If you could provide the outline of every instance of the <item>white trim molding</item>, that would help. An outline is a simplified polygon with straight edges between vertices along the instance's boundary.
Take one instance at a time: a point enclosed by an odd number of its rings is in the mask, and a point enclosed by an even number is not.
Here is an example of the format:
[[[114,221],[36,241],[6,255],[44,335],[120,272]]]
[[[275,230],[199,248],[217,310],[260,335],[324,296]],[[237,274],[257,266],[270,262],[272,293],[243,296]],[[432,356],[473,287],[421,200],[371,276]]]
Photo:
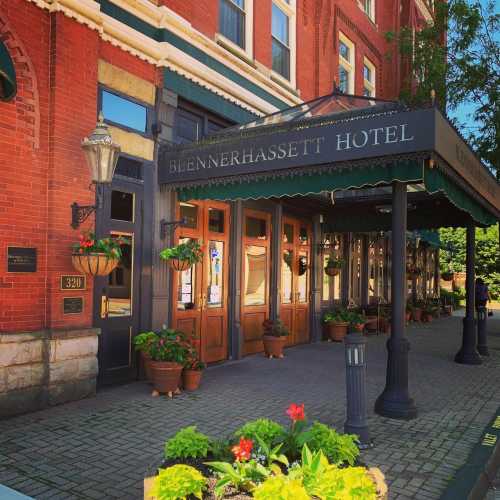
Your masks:
[[[368,67],[370,74],[370,79],[365,79],[365,71],[363,66],[363,96],[366,89],[369,93],[369,97],[376,97],[376,69],[374,64],[365,56],[363,62],[364,66]]]
[[[100,11],[100,4],[93,0],[26,0],[50,12],[61,12],[68,17],[97,31],[102,39],[143,60],[158,67],[167,67],[238,105],[260,116],[269,113],[277,111],[276,107],[230,79],[213,70],[167,42],[158,42]],[[222,46],[193,28],[189,21],[165,6],[158,6],[147,0],[112,0],[114,4],[159,29],[166,29],[261,88],[274,97],[291,106],[302,103],[299,94],[288,88],[295,87],[295,82],[288,82],[287,87],[271,79],[271,70],[262,66],[256,61],[249,61],[232,53]],[[295,56],[291,59],[295,81]],[[295,34],[295,22],[292,30]]]

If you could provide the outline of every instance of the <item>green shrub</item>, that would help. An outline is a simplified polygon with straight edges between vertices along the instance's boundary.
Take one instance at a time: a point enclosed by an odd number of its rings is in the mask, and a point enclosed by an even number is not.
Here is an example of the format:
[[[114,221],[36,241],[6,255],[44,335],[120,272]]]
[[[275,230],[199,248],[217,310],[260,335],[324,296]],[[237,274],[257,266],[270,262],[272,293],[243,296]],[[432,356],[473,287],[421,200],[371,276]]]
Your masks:
[[[283,426],[269,419],[261,418],[247,423],[235,431],[235,436],[239,438],[244,437],[250,439],[257,443],[257,434],[269,447],[285,438],[286,433]]]
[[[190,426],[182,429],[176,433],[174,437],[168,440],[165,444],[165,457],[168,459],[205,458],[206,458],[210,447],[210,439],[205,435],[197,431],[195,426]]]
[[[307,490],[309,494],[322,500],[327,500],[339,498],[365,500],[376,500],[376,489],[375,484],[363,467],[356,467],[338,468],[332,465],[326,468],[322,474],[317,477],[315,481],[311,481],[310,486]]]
[[[329,462],[336,465],[347,463],[352,466],[359,454],[359,449],[357,445],[357,436],[345,434],[342,435],[326,425],[319,422],[315,422],[307,432],[307,444],[312,452],[322,450]]]
[[[185,500],[191,495],[201,500],[203,492],[207,485],[207,481],[199,471],[192,467],[181,464],[176,465],[160,470],[158,475],[154,478],[151,494],[160,500]]]
[[[258,486],[257,486],[253,492],[253,498],[260,500],[309,500],[310,498],[300,480],[290,478],[281,474],[276,476],[271,476]]]
[[[231,451],[231,439],[219,439],[213,440],[210,444],[210,452],[214,460],[221,461],[232,462],[234,459],[233,453]]]

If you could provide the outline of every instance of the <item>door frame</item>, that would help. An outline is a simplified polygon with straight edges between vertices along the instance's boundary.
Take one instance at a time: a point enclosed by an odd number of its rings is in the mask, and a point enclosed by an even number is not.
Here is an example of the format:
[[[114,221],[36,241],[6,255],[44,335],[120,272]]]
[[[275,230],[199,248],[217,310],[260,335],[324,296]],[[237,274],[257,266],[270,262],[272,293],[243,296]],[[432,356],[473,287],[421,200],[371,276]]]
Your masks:
[[[174,235],[173,244],[177,245],[181,238],[191,238],[200,241],[203,251],[202,261],[195,265],[195,280],[194,309],[187,311],[177,309],[177,293],[179,282],[179,272],[173,272],[171,283],[171,305],[172,309],[171,324],[177,329],[178,321],[183,318],[192,318],[195,323],[196,330],[191,340],[199,355],[201,360],[205,362],[216,362],[226,360],[229,355],[229,324],[228,320],[229,310],[229,262],[231,250],[230,246],[231,242],[230,234],[231,230],[231,212],[229,203],[210,200],[202,201],[197,199],[185,202],[198,207],[198,215],[196,228],[190,228],[183,226],[177,228]],[[208,258],[207,245],[210,240],[222,241],[225,247],[223,262],[223,308],[206,308],[206,296],[204,292],[207,288],[208,264]],[[215,354],[216,359],[209,359],[207,343],[208,335],[203,335],[209,317],[216,315],[216,309],[222,309],[223,333],[223,343],[219,354]],[[215,208],[224,211],[224,233],[210,232],[209,227],[209,208]],[[181,219],[180,210],[181,202],[177,202],[175,210],[177,220]]]
[[[127,368],[105,368],[106,362],[106,351],[109,334],[106,330],[119,320],[119,318],[105,318],[101,317],[102,300],[103,292],[107,287],[109,276],[94,276],[93,291],[93,325],[101,329],[101,333],[98,337],[98,360],[99,370],[97,380],[98,386],[102,386],[123,383],[136,379],[138,366],[137,358],[132,346],[132,340],[138,334],[141,327],[141,306],[142,302],[141,291],[143,253],[144,185],[139,181],[130,181],[117,175],[109,188],[105,190],[103,198],[103,206],[96,215],[96,237],[105,237],[113,233],[134,234],[133,242],[132,283],[131,287],[132,301],[131,305],[132,309],[129,343],[129,364]],[[134,222],[129,222],[111,219],[111,193],[115,190],[134,194]]]
[[[279,299],[279,316],[282,317],[282,310],[290,309],[291,313],[291,318],[290,333],[287,340],[287,346],[310,342],[311,338],[312,287],[313,259],[313,247],[312,243],[313,229],[312,223],[301,218],[290,215],[283,215],[281,223],[281,229],[280,233],[281,243],[281,254],[279,257],[279,270],[281,278],[280,282]],[[283,252],[290,249],[293,253],[292,278],[292,301],[289,303],[283,303],[282,288],[283,285],[281,272],[284,264],[283,257]],[[308,262],[307,277],[307,291],[306,293],[307,301],[302,303],[298,302],[298,294],[299,256],[301,251],[307,253]],[[307,328],[307,340],[300,339],[296,328],[297,312],[302,309],[306,309],[306,319],[305,324]],[[283,241],[285,223],[293,226],[293,242],[287,242]],[[305,246],[300,243],[300,229],[306,227],[308,242]]]
[[[242,356],[257,353],[263,351],[263,343],[262,339],[247,341],[245,338],[245,314],[252,313],[264,313],[264,319],[268,319],[270,314],[270,304],[272,299],[270,295],[270,285],[272,273],[273,260],[271,242],[273,237],[272,226],[272,214],[264,210],[256,210],[252,208],[243,208],[242,226],[241,269],[241,284],[240,313],[242,344]],[[244,302],[245,298],[245,278],[246,270],[245,249],[247,245],[266,247],[267,264],[265,293],[266,301],[264,305],[252,306],[245,306]],[[266,221],[266,230],[267,234],[265,240],[246,236],[246,220],[248,216],[258,218]]]

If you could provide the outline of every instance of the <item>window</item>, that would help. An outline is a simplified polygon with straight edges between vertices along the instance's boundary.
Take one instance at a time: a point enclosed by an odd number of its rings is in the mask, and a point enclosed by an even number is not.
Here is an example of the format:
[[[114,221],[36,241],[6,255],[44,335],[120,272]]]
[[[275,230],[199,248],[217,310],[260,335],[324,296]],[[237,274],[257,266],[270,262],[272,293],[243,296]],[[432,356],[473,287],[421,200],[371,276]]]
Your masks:
[[[246,23],[245,0],[220,0],[219,30],[222,35],[238,46],[245,50],[246,46]]]
[[[148,108],[130,99],[118,95],[107,90],[101,89],[101,110],[106,121],[112,122],[120,126],[126,127],[142,133],[148,132]]]
[[[373,21],[375,21],[375,0],[362,0],[362,3],[363,9],[367,16]]]
[[[369,97],[375,97],[375,67],[369,60],[365,58],[363,68],[363,95]]]
[[[290,44],[289,21],[288,15],[274,3],[272,5],[272,69],[288,80],[290,80]]]
[[[346,36],[339,32],[339,59],[338,82],[338,86],[340,91],[347,94],[354,94],[354,84],[355,60],[354,45]]]

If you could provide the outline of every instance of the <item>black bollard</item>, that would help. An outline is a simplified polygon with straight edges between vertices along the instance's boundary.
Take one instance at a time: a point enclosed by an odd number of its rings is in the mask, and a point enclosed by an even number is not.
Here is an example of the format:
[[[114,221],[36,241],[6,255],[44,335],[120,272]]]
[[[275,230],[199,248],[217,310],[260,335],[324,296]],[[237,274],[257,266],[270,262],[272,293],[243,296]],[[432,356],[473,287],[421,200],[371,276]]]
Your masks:
[[[485,356],[489,356],[489,352],[487,338],[487,308],[484,306],[477,306],[477,330],[478,338],[477,349],[480,355]]]
[[[366,381],[366,346],[367,340],[360,332],[349,333],[345,338],[346,380],[347,410],[347,417],[344,426],[344,432],[350,434],[356,434],[359,438],[359,448],[364,449],[373,446],[371,440],[367,420]]]

